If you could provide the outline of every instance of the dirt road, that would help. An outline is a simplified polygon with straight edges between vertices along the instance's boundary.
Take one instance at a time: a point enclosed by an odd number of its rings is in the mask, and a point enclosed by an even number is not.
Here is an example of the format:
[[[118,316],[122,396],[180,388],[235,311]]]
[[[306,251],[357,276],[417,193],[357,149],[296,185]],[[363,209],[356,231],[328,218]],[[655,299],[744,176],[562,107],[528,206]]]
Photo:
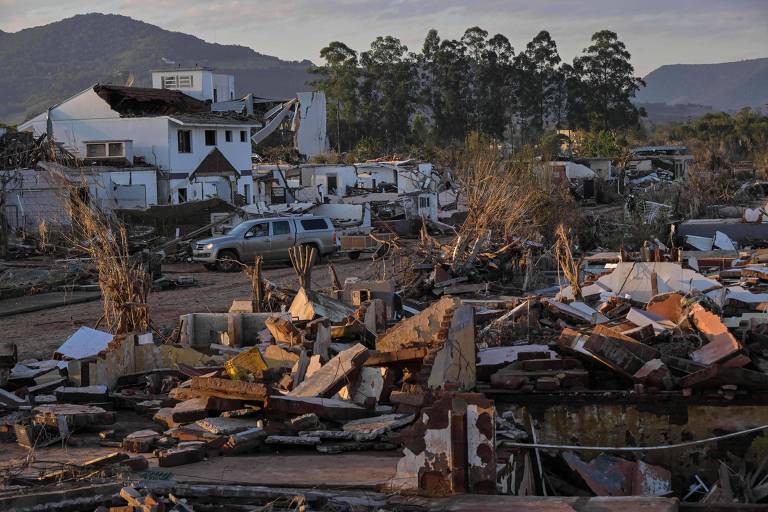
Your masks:
[[[152,293],[150,297],[150,312],[153,323],[158,329],[176,327],[180,315],[195,312],[227,312],[233,298],[250,296],[250,284],[245,273],[223,273],[206,271],[200,264],[170,264],[162,266],[165,274],[178,274],[195,276],[199,286]],[[19,360],[30,358],[49,359],[57,347],[81,326],[94,326],[102,313],[100,300],[86,303],[63,306],[35,312],[0,318],[0,340],[17,343]],[[355,262],[341,256],[333,261],[341,282],[347,277],[355,276],[364,279],[375,276],[376,266],[365,256]],[[267,267],[264,271],[266,278],[277,284],[296,288],[297,284],[295,273],[288,264]],[[327,265],[321,263],[314,268],[312,276],[313,287],[322,288],[331,286]]]

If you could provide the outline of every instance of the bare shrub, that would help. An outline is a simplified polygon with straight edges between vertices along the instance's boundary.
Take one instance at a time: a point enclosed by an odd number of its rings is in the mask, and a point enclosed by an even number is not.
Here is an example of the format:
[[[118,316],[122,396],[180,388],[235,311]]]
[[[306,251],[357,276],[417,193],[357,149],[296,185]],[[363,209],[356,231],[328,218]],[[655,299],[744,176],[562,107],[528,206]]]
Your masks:
[[[151,289],[151,278],[140,262],[135,261],[129,256],[127,231],[123,225],[115,223],[101,211],[96,205],[92,204],[88,192],[88,183],[84,175],[76,178],[67,175],[64,169],[55,169],[50,172],[49,179],[57,186],[59,198],[64,206],[71,224],[71,229],[67,237],[69,243],[73,248],[86,254],[90,257],[98,273],[98,282],[102,295],[103,313],[102,319],[113,334],[121,334],[137,331],[147,331],[150,326],[150,317],[147,299]]]
[[[513,237],[524,238],[531,236],[537,229],[531,219],[535,210],[542,201],[541,190],[537,183],[532,161],[524,153],[505,159],[499,148],[478,139],[470,140],[463,154],[459,156],[456,168],[456,175],[467,210],[467,218],[459,228],[450,250],[453,263],[469,262],[492,241],[510,242]]]

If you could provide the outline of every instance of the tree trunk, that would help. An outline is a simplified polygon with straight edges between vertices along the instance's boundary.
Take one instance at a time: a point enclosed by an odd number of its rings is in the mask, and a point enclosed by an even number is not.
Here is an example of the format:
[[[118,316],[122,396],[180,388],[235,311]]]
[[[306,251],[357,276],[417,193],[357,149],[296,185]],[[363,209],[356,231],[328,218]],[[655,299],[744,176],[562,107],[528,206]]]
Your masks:
[[[0,258],[4,258],[8,255],[9,233],[5,214],[4,210],[4,206],[2,202],[0,202]]]

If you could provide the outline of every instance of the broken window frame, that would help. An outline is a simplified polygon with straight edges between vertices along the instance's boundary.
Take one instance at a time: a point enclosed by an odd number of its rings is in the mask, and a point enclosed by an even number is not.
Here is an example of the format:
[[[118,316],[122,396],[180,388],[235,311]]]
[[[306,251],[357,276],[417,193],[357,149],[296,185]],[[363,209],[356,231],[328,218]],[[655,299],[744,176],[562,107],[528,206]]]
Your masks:
[[[86,143],[86,158],[107,158],[107,142],[100,142],[98,143]],[[96,151],[98,147],[102,150]]]
[[[338,174],[328,174],[326,177],[327,193],[331,195],[338,195]],[[333,186],[330,184],[333,183]]]
[[[161,76],[161,88],[164,89],[174,90],[181,89],[190,89],[194,88],[194,79],[193,75],[169,75],[165,76]]]
[[[194,82],[193,75],[180,75],[176,77],[177,85],[178,89],[189,89],[193,88]]]
[[[177,78],[174,74],[173,76],[161,76],[161,89],[177,89]]]
[[[177,135],[177,148],[179,153],[192,153],[192,137],[191,130],[178,130]]]
[[[107,142],[107,157],[125,157],[125,144],[122,142]]]

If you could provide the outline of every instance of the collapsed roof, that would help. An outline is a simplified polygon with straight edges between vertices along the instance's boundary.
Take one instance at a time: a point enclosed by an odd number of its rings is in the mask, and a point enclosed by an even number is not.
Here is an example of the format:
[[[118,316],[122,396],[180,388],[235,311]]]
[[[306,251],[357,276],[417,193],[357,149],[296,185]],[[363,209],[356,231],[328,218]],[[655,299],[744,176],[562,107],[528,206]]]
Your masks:
[[[164,115],[182,113],[197,113],[210,112],[210,107],[206,102],[198,100],[179,91],[173,90],[96,84],[93,89],[102,99],[108,103],[111,109],[125,116]]]

